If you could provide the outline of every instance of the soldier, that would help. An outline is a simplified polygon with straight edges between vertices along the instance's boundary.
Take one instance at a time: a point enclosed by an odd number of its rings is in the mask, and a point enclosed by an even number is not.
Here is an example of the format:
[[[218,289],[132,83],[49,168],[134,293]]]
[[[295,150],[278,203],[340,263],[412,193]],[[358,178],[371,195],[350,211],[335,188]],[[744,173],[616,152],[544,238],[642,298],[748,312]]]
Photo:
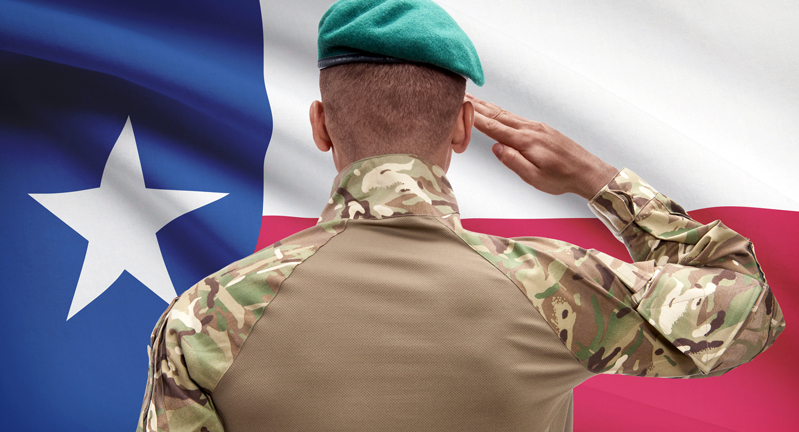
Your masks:
[[[246,430],[314,431],[321,430],[572,431],[572,388],[597,373],[657,377],[698,377],[719,375],[750,360],[771,345],[784,327],[781,311],[755,259],[750,241],[716,221],[705,226],[691,219],[683,209],[628,169],[617,170],[547,125],[525,119],[465,93],[465,76],[481,86],[484,74],[471,41],[444,10],[428,0],[339,1],[330,7],[318,27],[321,100],[312,103],[310,114],[314,141],[321,151],[330,151],[339,174],[317,225],[285,239],[206,278],[172,302],[152,333],[149,376],[139,430],[241,431]],[[467,150],[473,126],[499,142],[492,148],[499,160],[533,186],[551,194],[574,193],[586,198],[592,211],[628,246],[633,264],[563,242],[544,238],[507,239],[464,230],[453,190],[445,175],[453,154]]]

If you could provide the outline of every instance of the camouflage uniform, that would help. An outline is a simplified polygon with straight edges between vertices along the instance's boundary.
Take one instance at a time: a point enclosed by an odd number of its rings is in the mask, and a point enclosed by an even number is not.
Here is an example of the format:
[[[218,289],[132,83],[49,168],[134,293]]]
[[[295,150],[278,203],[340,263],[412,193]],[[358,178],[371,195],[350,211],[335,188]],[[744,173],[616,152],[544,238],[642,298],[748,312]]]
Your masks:
[[[502,305],[489,313],[492,292],[510,296],[528,320],[537,320],[547,331],[541,334],[549,356],[562,356],[537,377],[565,381],[552,407],[531,421],[497,424],[492,430],[571,430],[571,387],[595,373],[657,377],[698,377],[718,375],[750,360],[770,346],[786,325],[779,307],[756,260],[751,242],[717,221],[704,226],[691,219],[683,209],[625,168],[589,202],[589,207],[627,247],[635,262],[629,263],[561,241],[530,237],[509,239],[467,231],[462,227],[453,190],[440,167],[410,155],[388,155],[357,161],[338,174],[330,200],[316,226],[289,237],[206,278],[174,301],[159,320],[151,339],[149,376],[138,431],[192,430],[207,431],[235,430],[225,410],[217,411],[219,386],[226,374],[239,373],[234,364],[241,354],[258,348],[244,344],[257,331],[271,332],[266,340],[281,346],[272,323],[282,322],[280,310],[267,307],[302,268],[316,266],[310,258],[325,248],[335,248],[333,239],[347,236],[349,231],[396,229],[390,234],[402,242],[401,224],[424,219],[426,233],[409,244],[425,253],[425,236],[444,238],[472,258],[467,269],[433,263],[429,274],[442,275],[442,286],[448,278],[469,278],[472,271],[494,277],[491,287],[482,282],[473,317],[462,318],[457,297],[437,298],[421,292],[428,304],[404,306],[412,315],[429,307],[449,313],[428,325],[430,333],[453,322],[463,326],[488,314],[488,322],[505,319]],[[427,404],[440,404],[438,422],[415,427],[447,429],[464,428],[456,419],[467,415],[472,430],[482,430],[480,419],[494,414],[480,412],[479,403],[465,410],[470,390],[419,392],[417,382],[393,381],[388,393],[410,386],[414,400],[396,399],[382,403],[386,395],[363,383],[363,393],[353,396],[335,380],[340,373],[354,386],[359,373],[371,376],[386,362],[398,356],[411,356],[391,368],[434,361],[413,356],[416,350],[446,356],[462,348],[480,359],[472,368],[470,354],[457,353],[447,360],[464,372],[463,380],[478,379],[488,387],[506,378],[490,358],[492,348],[473,348],[467,342],[454,342],[443,350],[416,341],[390,354],[395,357],[372,357],[347,373],[348,353],[332,353],[344,360],[332,366],[315,357],[289,357],[296,367],[324,368],[326,375],[310,381],[310,388],[297,393],[312,405],[319,391],[323,405],[314,406],[322,418],[299,417],[307,431],[343,423],[342,430],[408,430],[408,423],[394,424],[406,412],[416,412],[408,421],[415,421]],[[427,274],[426,266],[404,256],[396,261],[356,259],[375,271],[354,276],[358,280],[379,280],[383,270]],[[346,343],[346,327],[365,323],[344,324],[319,338],[311,332],[292,334],[295,345],[335,339],[334,346]],[[369,305],[370,300],[343,300],[334,309],[337,321],[320,312],[316,318],[330,325]],[[360,356],[360,346],[383,344],[379,339],[396,329],[375,323],[371,338],[369,329],[357,334],[364,340],[350,348],[352,357]],[[522,334],[514,334],[496,348],[496,355],[526,356],[520,349]],[[281,402],[263,409],[275,414],[298,402],[274,396]],[[372,410],[381,410],[376,423],[358,424]],[[496,404],[513,413],[515,400],[504,400]],[[324,404],[337,404],[343,394],[348,402],[326,412]],[[535,366],[522,362],[507,367],[520,370]],[[386,370],[375,376],[395,378],[396,370]],[[380,320],[379,311],[366,316],[361,321]],[[332,266],[330,284],[342,278]],[[533,394],[542,381],[525,383]],[[341,295],[332,292],[325,302],[337,302]],[[462,282],[452,290],[470,295]],[[245,398],[224,407],[254,402]],[[392,243],[379,246],[391,255]],[[448,344],[446,336],[429,344]],[[259,375],[272,374],[267,363]],[[297,347],[289,344],[279,350],[290,351]],[[282,386],[271,381],[262,387]],[[445,405],[451,394],[454,406]]]

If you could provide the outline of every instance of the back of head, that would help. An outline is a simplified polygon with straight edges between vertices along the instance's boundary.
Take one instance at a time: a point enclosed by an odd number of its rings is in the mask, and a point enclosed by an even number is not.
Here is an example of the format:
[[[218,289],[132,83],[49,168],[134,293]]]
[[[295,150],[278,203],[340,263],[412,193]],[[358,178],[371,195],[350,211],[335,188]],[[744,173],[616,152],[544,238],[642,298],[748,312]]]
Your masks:
[[[427,158],[448,144],[447,139],[452,132],[465,94],[466,79],[459,75],[436,67],[412,63],[349,63],[323,69],[320,73],[320,87],[328,131],[342,153],[350,160],[356,160],[375,155],[395,153],[408,153]]]
[[[353,161],[373,155],[393,153],[410,153],[427,158],[445,144],[449,135],[454,129],[458,112],[463,102],[466,77],[481,86],[485,80],[478,55],[470,39],[447,12],[432,0],[339,0],[331,5],[320,21],[317,46],[321,90],[327,128],[338,152],[346,154],[346,160]]]

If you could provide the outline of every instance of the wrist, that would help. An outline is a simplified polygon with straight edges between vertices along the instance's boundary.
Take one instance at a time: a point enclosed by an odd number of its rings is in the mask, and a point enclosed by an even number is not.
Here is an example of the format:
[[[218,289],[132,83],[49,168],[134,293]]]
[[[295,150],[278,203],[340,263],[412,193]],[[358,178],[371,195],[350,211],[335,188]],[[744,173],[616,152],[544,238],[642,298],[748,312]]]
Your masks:
[[[579,191],[574,192],[589,201],[595,197],[599,192],[606,185],[618,174],[619,170],[601,160],[600,163],[596,164],[594,169],[587,173],[584,181],[581,182]]]

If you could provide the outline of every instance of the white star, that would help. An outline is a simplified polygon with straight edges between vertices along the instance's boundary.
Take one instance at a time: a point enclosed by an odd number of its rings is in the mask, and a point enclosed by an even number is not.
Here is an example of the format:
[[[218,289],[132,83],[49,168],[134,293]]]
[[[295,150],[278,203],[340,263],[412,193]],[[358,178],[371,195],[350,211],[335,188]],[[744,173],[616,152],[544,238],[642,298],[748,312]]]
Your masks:
[[[168,302],[176,295],[155,234],[169,222],[184,214],[209,204],[228,194],[218,193],[153,189],[146,188],[131,122],[129,117],[112,150],[106,163],[99,188],[63,193],[29,195],[90,242],[70,308],[67,320],[87,306],[113,284],[124,271],[128,272],[161,298]]]

